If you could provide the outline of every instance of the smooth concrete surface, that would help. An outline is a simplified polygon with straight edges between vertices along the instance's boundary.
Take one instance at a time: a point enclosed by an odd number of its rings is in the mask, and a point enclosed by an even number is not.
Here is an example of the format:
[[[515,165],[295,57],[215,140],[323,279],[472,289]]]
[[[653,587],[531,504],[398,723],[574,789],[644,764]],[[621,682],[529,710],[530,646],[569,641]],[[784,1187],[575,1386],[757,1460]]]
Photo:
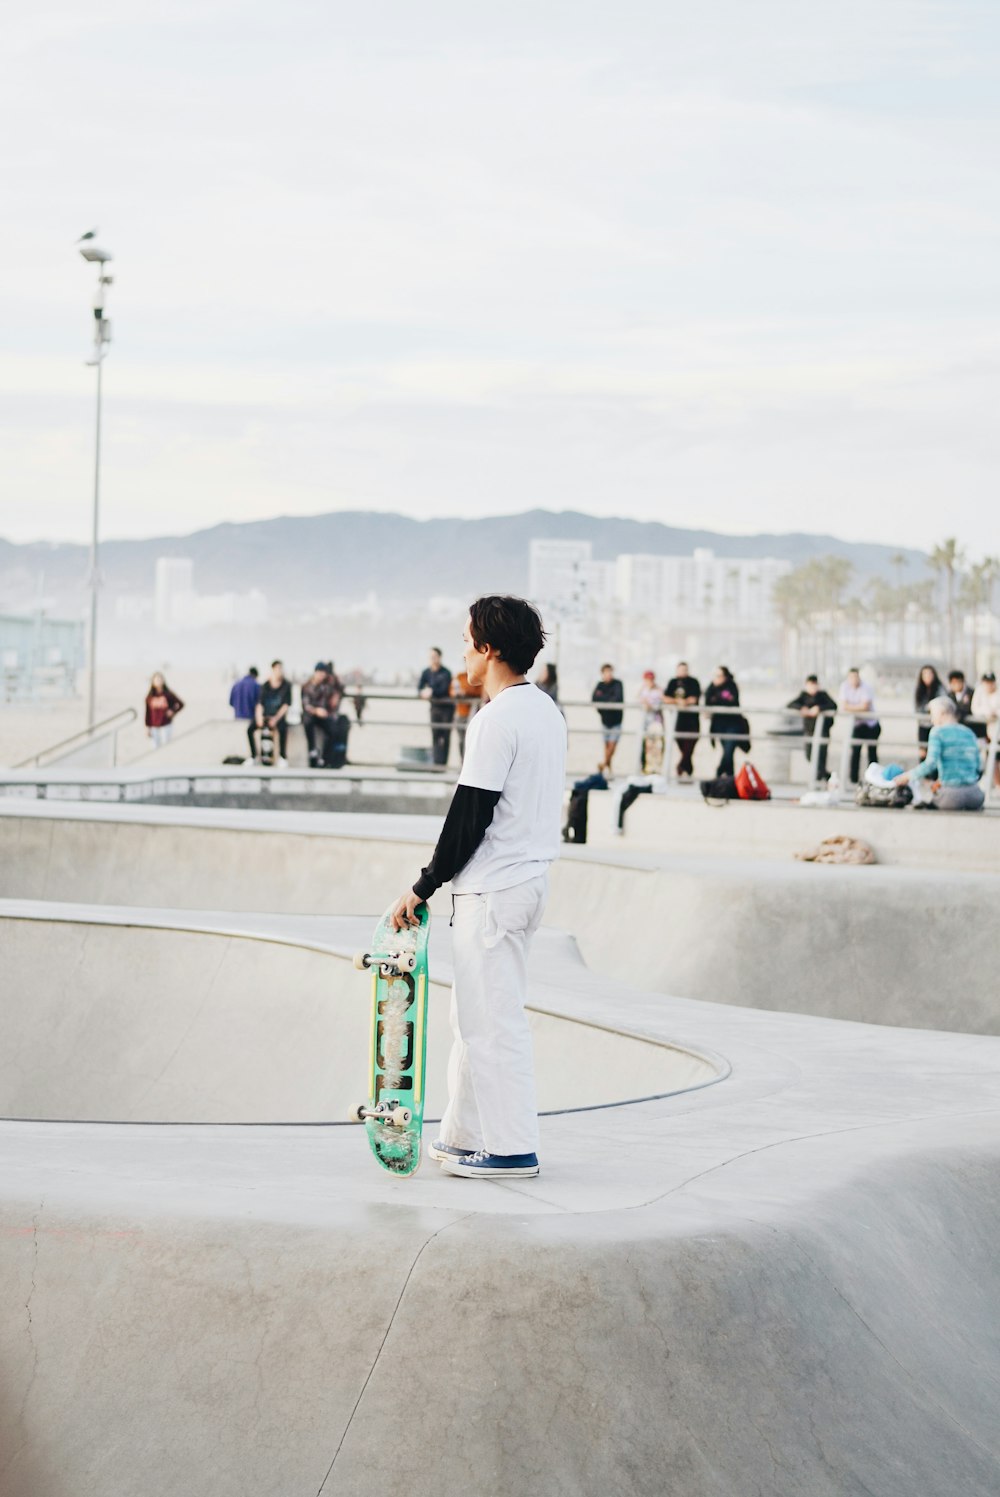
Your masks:
[[[881,1023],[1000,1034],[1000,998],[981,974],[1000,970],[1000,880],[997,875],[891,867],[836,867],[692,853],[658,853],[619,839],[612,847],[568,848],[554,869],[547,922],[576,934],[589,966],[642,987],[721,1002]],[[385,907],[388,891],[405,889],[427,861],[440,818],[189,811],[182,815],[157,807],[32,806],[0,807],[0,897],[283,913],[353,913]]]
[[[722,857],[662,856],[644,860],[597,851],[560,860],[546,917],[553,925],[577,931],[581,950],[594,970],[616,974],[640,986],[716,1002],[892,1025],[1000,1035],[1000,988],[983,975],[1000,969],[1000,877],[994,875],[864,866],[824,866]]]
[[[334,950],[364,948],[374,922],[339,918],[281,923],[221,914],[205,916],[195,929],[182,912],[103,909],[0,901],[0,938],[5,970],[4,1044],[0,1057],[0,1118],[89,1121],[184,1122],[346,1122],[350,1105],[366,1100],[371,979]],[[725,1069],[703,1056],[552,1014],[531,1012],[540,1108],[551,1110],[610,1104],[706,1084]],[[448,985],[435,975],[438,947],[448,947],[447,926],[433,937],[428,1033],[427,1112],[439,1118],[447,1099],[446,1066],[450,1042]]]
[[[848,801],[834,808],[808,807],[786,798],[762,802],[727,801],[721,804],[706,804],[695,785],[665,795],[642,795],[626,812],[623,838],[616,834],[613,812],[616,799],[608,792],[596,792],[589,798],[588,845],[593,849],[618,848],[623,842],[635,850],[679,853],[693,850],[703,855],[790,860],[830,837],[845,835],[866,841],[874,850],[879,863],[892,866],[1000,873],[1000,806],[975,813],[861,808]]]
[[[378,1171],[356,1127],[0,1122],[0,1473],[2,1497],[357,1497],[404,1489],[414,1497],[550,1497],[993,1497],[1000,1488],[1000,1254],[1000,1039],[772,1012],[653,993],[621,976],[634,931],[622,927],[625,853],[565,858],[555,875],[602,880],[572,889],[562,918],[573,934],[544,933],[531,957],[531,1004],[547,1016],[714,1058],[721,1080],[671,1097],[544,1117],[539,1179],[503,1182],[457,1180],[428,1165],[407,1182]],[[162,955],[164,937],[275,949],[298,975],[303,954],[334,969],[357,943],[357,921],[331,918],[338,901],[370,923],[422,848],[396,820],[350,823],[348,836],[264,817],[271,829],[207,812],[181,827],[155,815],[78,808],[72,817],[0,816],[0,869],[14,883],[22,872],[40,888],[6,918],[58,941],[55,925],[111,946],[138,921]],[[299,911],[254,914],[204,900],[223,876],[247,899],[291,886],[329,904],[311,922]],[[141,911],[137,895],[155,876],[177,880],[176,858],[187,876],[188,913]],[[606,888],[607,971],[587,967],[575,941],[596,919],[600,886]],[[435,971],[448,982],[447,904],[437,903]],[[132,874],[131,910],[111,909],[106,890],[127,886]],[[0,1003],[28,1021],[31,1009],[4,983]],[[652,932],[669,944],[664,912],[647,905]],[[227,1015],[234,1051],[246,1042],[235,1007]],[[634,891],[656,870],[649,858],[631,869]],[[63,1007],[73,1015],[73,968],[64,968]],[[53,910],[58,896],[104,905]],[[901,990],[912,973],[887,974]]]
[[[354,1497],[404,1486],[419,1497],[520,1494],[824,1497],[867,1492],[884,1497],[993,1497],[1000,1477],[997,1381],[1000,1040],[874,1028],[648,996],[588,972],[567,939],[539,943],[532,992],[547,1010],[612,1025],[622,1019],[650,1038],[722,1051],[733,1065],[726,1081],[664,1101],[544,1118],[541,1177],[509,1184],[455,1180],[428,1166],[407,1183],[378,1172],[357,1129],[8,1123],[0,1126],[0,1285],[11,1312],[0,1322],[0,1488],[6,1497],[132,1497],[138,1489],[158,1497]]]

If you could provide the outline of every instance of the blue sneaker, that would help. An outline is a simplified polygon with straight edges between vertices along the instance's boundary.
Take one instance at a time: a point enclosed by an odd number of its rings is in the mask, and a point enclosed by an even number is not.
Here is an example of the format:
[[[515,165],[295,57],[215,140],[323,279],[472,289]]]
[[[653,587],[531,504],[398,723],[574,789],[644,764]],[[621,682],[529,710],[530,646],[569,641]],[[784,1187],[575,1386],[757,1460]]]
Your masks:
[[[444,1172],[466,1177],[503,1178],[519,1178],[535,1176],[540,1172],[536,1153],[505,1156],[493,1154],[482,1150],[456,1158],[450,1157],[442,1161]]]
[[[450,1146],[439,1140],[434,1140],[427,1148],[428,1157],[438,1162],[455,1159],[464,1159],[472,1156],[476,1151],[471,1149],[466,1149]]]

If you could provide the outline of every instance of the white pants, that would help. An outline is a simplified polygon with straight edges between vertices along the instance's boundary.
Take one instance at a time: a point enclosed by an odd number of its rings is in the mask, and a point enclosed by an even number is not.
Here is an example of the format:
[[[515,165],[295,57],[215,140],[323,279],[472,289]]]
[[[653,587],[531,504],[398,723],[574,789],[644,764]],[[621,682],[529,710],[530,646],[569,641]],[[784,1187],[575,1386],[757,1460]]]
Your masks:
[[[172,730],[172,724],[168,723],[160,727],[153,727],[150,731],[154,748],[158,748],[165,745],[170,741]]]
[[[454,979],[451,1013],[454,1041],[448,1068],[449,1102],[441,1124],[441,1141],[451,1146],[510,1156],[537,1152],[538,1134],[532,1043],[525,1007],[527,992],[527,958],[531,939],[542,918],[548,894],[548,873],[512,887],[486,894],[459,894],[454,897],[453,952]]]

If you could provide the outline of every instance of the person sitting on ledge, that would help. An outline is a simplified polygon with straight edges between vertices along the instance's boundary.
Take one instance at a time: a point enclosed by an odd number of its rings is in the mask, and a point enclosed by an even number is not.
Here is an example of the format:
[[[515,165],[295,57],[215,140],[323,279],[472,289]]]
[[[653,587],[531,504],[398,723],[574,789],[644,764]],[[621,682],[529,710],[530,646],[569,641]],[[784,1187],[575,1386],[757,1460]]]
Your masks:
[[[985,799],[980,783],[980,759],[978,743],[972,730],[958,722],[958,709],[951,697],[940,697],[929,701],[928,710],[932,724],[928,740],[926,758],[912,770],[896,777],[891,783],[895,786],[910,783],[914,791],[914,804],[949,810],[981,810]]]

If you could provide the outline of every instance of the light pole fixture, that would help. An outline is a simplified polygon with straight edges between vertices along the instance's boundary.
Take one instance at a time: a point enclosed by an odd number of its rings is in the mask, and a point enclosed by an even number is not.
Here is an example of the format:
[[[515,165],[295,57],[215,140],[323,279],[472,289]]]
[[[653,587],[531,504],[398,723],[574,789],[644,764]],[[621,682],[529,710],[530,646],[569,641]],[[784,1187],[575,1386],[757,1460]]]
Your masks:
[[[111,322],[105,315],[105,292],[114,280],[107,272],[107,265],[113,258],[111,253],[96,244],[95,237],[99,231],[95,229],[83,235],[78,242],[82,258],[98,266],[98,280],[93,303],[94,329],[94,356],[87,361],[87,367],[96,367],[96,418],[92,529],[90,557],[90,614],[88,660],[88,707],[87,726],[92,729],[96,721],[97,625],[100,581],[99,562],[99,523],[103,360],[111,341]]]

